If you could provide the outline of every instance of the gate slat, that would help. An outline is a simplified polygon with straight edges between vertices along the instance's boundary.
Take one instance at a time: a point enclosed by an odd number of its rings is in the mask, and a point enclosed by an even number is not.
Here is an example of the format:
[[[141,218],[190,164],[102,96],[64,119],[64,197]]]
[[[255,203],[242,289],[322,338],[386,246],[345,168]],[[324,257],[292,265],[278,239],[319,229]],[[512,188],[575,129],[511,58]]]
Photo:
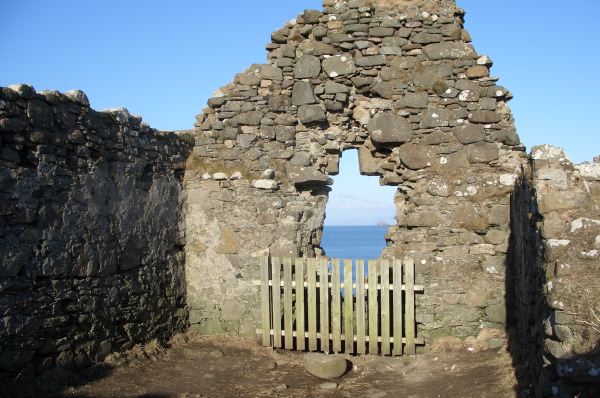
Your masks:
[[[285,349],[293,349],[293,322],[292,299],[292,258],[283,258],[284,298],[284,325],[285,335],[284,337]]]
[[[365,333],[365,296],[364,273],[364,260],[356,260],[356,282],[357,286],[356,301],[356,305],[357,341],[357,353],[362,354],[366,354]]]
[[[398,356],[403,354],[402,334],[403,326],[403,321],[402,288],[402,262],[398,259],[394,259],[393,264],[393,284],[394,288],[393,293],[393,317],[394,321],[393,330],[393,336],[394,340],[393,349],[393,355]]]
[[[272,257],[272,300],[273,312],[272,310],[273,317],[272,322],[274,334],[273,348],[281,348],[281,288],[280,284],[281,280],[280,276],[281,266],[279,257]]]
[[[348,354],[354,353],[354,341],[353,306],[353,285],[352,260],[346,258],[344,261],[344,333],[345,335],[344,352]]]
[[[374,260],[368,260],[368,297],[369,329],[369,354],[378,354],[378,306],[377,297],[378,293],[377,288],[377,275],[378,261]]]
[[[331,314],[333,351],[337,353],[341,352],[341,302],[340,289],[341,285],[340,280],[340,259],[332,259],[332,305]]]
[[[329,352],[329,288],[328,265],[328,260],[325,256],[319,259],[319,265],[320,273],[319,277],[320,291],[320,306],[319,310],[320,314],[321,352]]]
[[[423,344],[423,339],[417,337],[415,290],[422,291],[423,285],[415,285],[415,264],[412,258],[396,259],[368,260],[365,271],[365,260],[356,260],[354,264],[352,259],[304,258],[260,257],[258,261],[260,266],[260,281],[252,280],[253,284],[260,285],[261,317],[262,330],[257,330],[264,346],[290,349],[355,354],[374,354],[391,355],[415,354],[417,344]],[[343,272],[344,280],[340,280]]]
[[[296,286],[295,290],[296,298],[296,349],[300,351],[305,350],[305,305],[304,298],[305,300],[304,291],[304,261],[301,257],[295,260],[295,276]]]
[[[380,260],[381,278],[381,335],[382,339],[381,348],[382,355],[390,355],[390,318],[389,295],[389,264],[388,260]]]
[[[269,346],[271,343],[271,338],[270,331],[271,327],[270,310],[269,283],[269,257],[260,257],[261,281],[261,307],[262,329],[262,342],[263,346]]]
[[[316,281],[316,259],[310,257],[307,261],[308,299],[308,323],[309,345],[309,351],[317,351],[317,314]]]
[[[409,354],[415,354],[415,302],[414,279],[414,259],[407,258],[404,263],[404,267],[405,297],[406,297],[405,304],[405,311],[406,317],[405,321],[406,339],[406,352]]]

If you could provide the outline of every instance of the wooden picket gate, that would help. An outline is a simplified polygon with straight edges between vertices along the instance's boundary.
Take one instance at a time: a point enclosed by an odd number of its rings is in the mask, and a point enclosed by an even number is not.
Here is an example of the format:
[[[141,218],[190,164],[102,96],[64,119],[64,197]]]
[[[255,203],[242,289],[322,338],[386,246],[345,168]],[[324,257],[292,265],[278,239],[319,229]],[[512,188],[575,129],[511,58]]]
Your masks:
[[[262,345],[288,349],[357,354],[373,354],[392,355],[415,354],[415,344],[423,344],[422,339],[415,337],[415,291],[423,291],[423,286],[414,285],[414,261],[408,258],[404,260],[369,260],[365,269],[365,260],[332,259],[326,257],[299,259],[272,257],[262,257],[261,262],[261,280],[254,282],[261,287],[261,297],[262,329],[256,330],[262,337]]]

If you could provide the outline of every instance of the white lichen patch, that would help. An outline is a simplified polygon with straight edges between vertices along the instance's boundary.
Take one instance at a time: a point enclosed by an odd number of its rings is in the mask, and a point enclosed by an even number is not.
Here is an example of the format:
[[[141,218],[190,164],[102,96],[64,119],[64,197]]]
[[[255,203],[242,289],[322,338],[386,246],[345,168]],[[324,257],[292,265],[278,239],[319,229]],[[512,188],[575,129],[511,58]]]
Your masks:
[[[581,252],[582,257],[593,258],[599,257],[598,256],[599,251],[595,249],[594,249],[586,252]]]
[[[477,194],[478,192],[478,188],[474,186],[468,186],[466,190],[467,196],[469,195],[472,196]]]
[[[219,181],[226,180],[228,179],[228,175],[226,173],[220,172],[216,172],[218,173],[214,173],[212,177],[213,177],[214,180]]]
[[[580,171],[581,176],[589,178],[598,179],[600,179],[600,163],[582,163],[584,164],[576,165],[575,168]]]
[[[491,265],[490,266],[486,266],[485,269],[486,272],[492,274],[499,274],[499,273],[495,266]]]
[[[570,232],[573,233],[580,229],[585,228],[583,229],[588,228],[595,225],[600,226],[600,220],[595,220],[587,218],[579,218],[571,222],[571,228]]]
[[[557,159],[560,161],[567,159],[563,149],[561,147],[553,146],[545,144],[546,145],[535,146],[532,151],[531,156],[534,160],[547,159]]]
[[[571,241],[569,240],[552,239],[548,239],[546,242],[549,247],[556,247],[567,246],[569,245]]]
[[[480,57],[476,60],[477,65],[489,65],[492,63],[490,58],[488,56],[484,55]]]
[[[517,175],[515,174],[502,174],[500,177],[500,185],[502,185],[506,187],[512,187],[517,179]]]

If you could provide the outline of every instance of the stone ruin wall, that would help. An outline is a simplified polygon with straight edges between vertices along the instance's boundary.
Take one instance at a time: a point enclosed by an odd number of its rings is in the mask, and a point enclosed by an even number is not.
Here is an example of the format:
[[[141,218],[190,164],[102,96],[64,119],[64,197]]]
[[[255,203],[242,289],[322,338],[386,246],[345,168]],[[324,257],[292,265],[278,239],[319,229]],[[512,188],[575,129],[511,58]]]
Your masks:
[[[186,207],[186,272],[191,324],[205,333],[255,334],[258,290],[250,281],[258,277],[258,255],[318,256],[329,186],[344,150],[358,149],[361,174],[380,176],[380,183],[399,187],[395,199],[397,224],[389,228],[384,257],[413,256],[417,262],[417,282],[425,285],[425,293],[418,296],[418,332],[429,343],[434,337],[477,335],[482,327],[505,328],[504,280],[509,233],[510,194],[526,156],[515,130],[507,102],[512,95],[488,74],[492,61],[474,50],[468,33],[463,29],[463,12],[451,1],[408,2],[396,8],[374,7],[367,1],[325,1],[323,11],[307,11],[272,35],[267,64],[251,66],[209,99],[207,108],[197,117],[196,144],[188,162],[185,183],[189,195]]]
[[[511,325],[515,329],[511,344],[518,372],[533,396],[574,396],[581,391],[581,383],[597,378],[599,369],[600,313],[600,157],[593,163],[573,165],[561,148],[545,145],[533,148],[528,162],[514,192],[512,202],[512,257],[507,279]]]
[[[0,379],[42,372],[54,367],[79,368],[104,359],[111,352],[124,350],[154,338],[165,338],[187,326],[184,274],[183,232],[180,213],[183,196],[182,173],[189,146],[170,133],[157,132],[124,110],[97,112],[90,108],[86,95],[79,91],[62,94],[55,91],[35,92],[31,86],[20,85],[0,90]]]
[[[539,146],[528,159],[516,133],[507,102],[512,96],[489,75],[491,60],[476,53],[463,26],[463,12],[451,1],[397,1],[398,7],[383,7],[387,1],[324,1],[324,11],[307,11],[272,35],[268,64],[252,66],[210,99],[194,130],[179,134],[155,131],[124,110],[94,111],[82,92],[39,92],[23,85],[0,89],[0,377],[42,372],[53,367],[85,367],[109,354],[155,338],[168,338],[189,324],[203,332],[254,335],[258,317],[257,257],[262,255],[297,256],[323,255],[320,244],[330,183],[344,150],[358,149],[361,174],[379,176],[381,183],[398,187],[395,199],[397,224],[388,229],[385,257],[415,257],[419,284],[425,285],[425,294],[417,296],[418,334],[428,342],[448,335],[475,336],[482,327],[506,328],[512,333],[510,348],[528,389],[538,396],[565,389],[600,366],[584,356],[596,350],[598,319],[588,310],[597,308],[600,238],[600,163],[573,166],[559,149]]]

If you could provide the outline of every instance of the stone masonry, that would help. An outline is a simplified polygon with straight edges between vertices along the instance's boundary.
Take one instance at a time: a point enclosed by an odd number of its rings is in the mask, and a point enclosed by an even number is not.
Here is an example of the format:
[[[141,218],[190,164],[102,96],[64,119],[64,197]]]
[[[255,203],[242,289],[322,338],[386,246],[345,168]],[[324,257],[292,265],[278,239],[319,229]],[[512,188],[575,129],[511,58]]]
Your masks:
[[[573,165],[561,148],[544,145],[534,147],[513,196],[512,225],[513,257],[506,282],[512,316],[511,323],[516,329],[512,346],[527,389],[533,389],[532,396],[576,396],[582,383],[598,380],[600,365],[598,350],[600,334],[600,162]]]
[[[90,108],[87,98],[80,90],[62,94],[55,91],[35,92],[31,86],[16,85],[0,89],[0,378],[39,373],[57,366],[68,368],[82,367],[104,359],[111,351],[120,351],[153,338],[165,338],[186,327],[183,237],[180,212],[183,195],[181,177],[189,146],[170,133],[156,132],[123,109],[97,112]]]
[[[198,119],[197,128],[191,132],[196,141],[186,172],[186,271],[191,324],[206,333],[255,334],[258,291],[250,282],[257,277],[257,256],[267,254],[292,257],[321,255],[320,243],[329,186],[344,150],[358,149],[361,174],[380,176],[380,183],[399,187],[395,198],[397,224],[388,229],[385,257],[413,256],[418,262],[418,282],[425,285],[425,294],[418,296],[418,330],[428,343],[435,337],[476,335],[481,327],[505,328],[504,279],[509,232],[510,193],[526,156],[515,130],[507,102],[512,95],[488,74],[493,61],[475,51],[463,26],[463,12],[451,1],[399,2],[390,8],[366,1],[325,1],[323,11],[308,10],[272,34],[267,65],[254,65],[236,76],[232,83],[218,90]]]
[[[308,10],[272,34],[266,65],[252,65],[211,97],[193,129],[178,133],[155,131],[124,109],[93,111],[83,91],[37,93],[30,85],[14,85],[0,90],[0,380],[39,374],[56,367],[81,368],[104,359],[109,354],[155,338],[163,340],[190,326],[206,334],[255,335],[259,316],[257,280],[259,256],[312,257],[326,255],[320,246],[331,179],[345,150],[358,150],[361,174],[378,176],[381,184],[395,186],[396,225],[389,226],[383,258],[413,257],[417,265],[417,282],[426,288],[417,298],[417,333],[428,345],[437,338],[477,336],[483,327],[508,330],[521,392],[536,396],[573,396],[583,382],[599,380],[600,298],[600,161],[574,166],[559,147],[538,146],[528,158],[519,140],[507,102],[513,97],[490,73],[492,59],[476,52],[463,26],[464,12],[451,0],[324,0],[322,11]]]

